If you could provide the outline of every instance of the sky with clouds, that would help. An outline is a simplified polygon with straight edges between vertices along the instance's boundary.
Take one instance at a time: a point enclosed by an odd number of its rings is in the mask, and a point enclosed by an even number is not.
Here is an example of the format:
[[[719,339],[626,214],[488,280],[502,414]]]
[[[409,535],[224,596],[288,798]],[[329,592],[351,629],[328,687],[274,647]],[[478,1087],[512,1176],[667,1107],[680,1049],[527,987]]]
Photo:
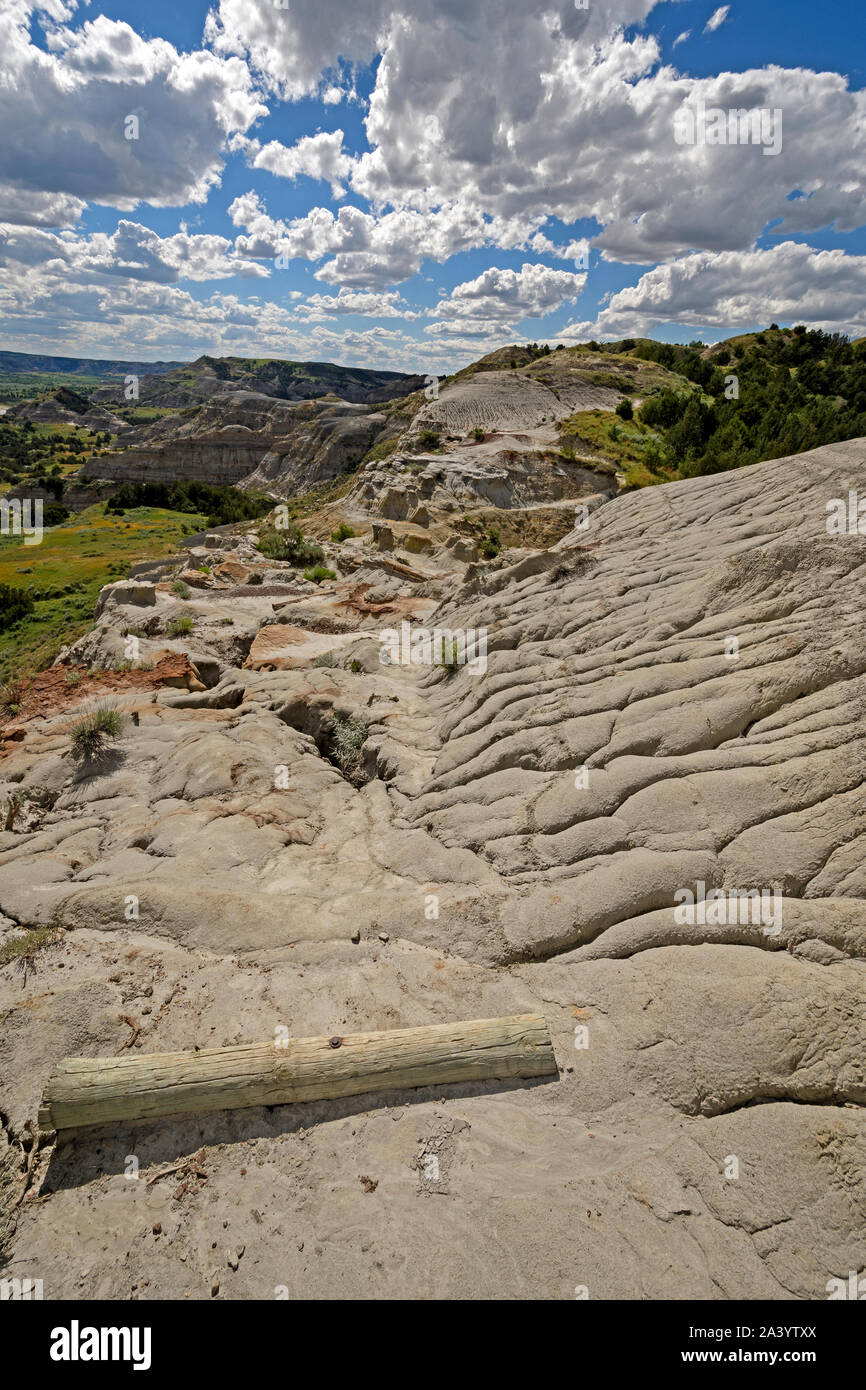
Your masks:
[[[866,336],[866,12],[844,0],[736,0],[721,6],[701,0],[240,0],[88,0],[2,0],[0,22],[0,346],[8,350],[144,360],[192,358],[202,354],[300,358],[427,373],[450,371],[507,342],[534,340],[562,343],[645,334],[668,340],[717,339],[774,321]]]

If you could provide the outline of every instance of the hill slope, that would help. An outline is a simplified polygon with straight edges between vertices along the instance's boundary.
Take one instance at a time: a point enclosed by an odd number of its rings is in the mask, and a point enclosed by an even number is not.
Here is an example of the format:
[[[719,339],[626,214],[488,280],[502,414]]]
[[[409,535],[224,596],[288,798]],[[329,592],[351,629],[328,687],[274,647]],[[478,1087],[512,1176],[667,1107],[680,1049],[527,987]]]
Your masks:
[[[142,380],[140,405],[133,411],[107,388],[95,393],[138,429],[121,440],[127,452],[99,462],[99,476],[119,479],[176,476],[267,487],[274,496],[285,496],[357,465],[367,454],[382,458],[403,447],[447,452],[473,438],[484,445],[475,460],[500,467],[503,456],[553,449],[576,460],[613,468],[624,485],[637,486],[716,472],[866,434],[866,345],[799,327],[788,331],[773,328],[710,346],[666,344],[644,339],[550,350],[535,344],[505,346],[424,391],[425,379],[314,363],[207,357],[176,371]],[[304,438],[304,413],[291,405],[320,400],[310,438]],[[366,408],[368,423],[352,422],[348,447],[342,447],[348,420],[345,404]]]

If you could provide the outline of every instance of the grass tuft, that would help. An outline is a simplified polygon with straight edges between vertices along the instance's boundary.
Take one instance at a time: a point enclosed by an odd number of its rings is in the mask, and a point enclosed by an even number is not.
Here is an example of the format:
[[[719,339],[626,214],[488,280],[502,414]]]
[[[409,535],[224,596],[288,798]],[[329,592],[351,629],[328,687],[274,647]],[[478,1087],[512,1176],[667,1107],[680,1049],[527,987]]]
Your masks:
[[[123,731],[125,720],[120,711],[103,705],[83,716],[72,726],[70,748],[73,757],[78,761],[89,762],[101,755],[109,744],[117,741]]]
[[[349,781],[356,780],[360,771],[361,749],[368,732],[366,723],[363,718],[356,716],[344,717],[336,716],[333,720],[328,731],[331,748],[331,759]]]
[[[24,973],[25,981],[28,969],[34,966],[35,958],[40,951],[56,943],[62,938],[64,931],[62,927],[39,926],[28,930],[22,935],[9,938],[0,945],[0,968],[13,964]]]

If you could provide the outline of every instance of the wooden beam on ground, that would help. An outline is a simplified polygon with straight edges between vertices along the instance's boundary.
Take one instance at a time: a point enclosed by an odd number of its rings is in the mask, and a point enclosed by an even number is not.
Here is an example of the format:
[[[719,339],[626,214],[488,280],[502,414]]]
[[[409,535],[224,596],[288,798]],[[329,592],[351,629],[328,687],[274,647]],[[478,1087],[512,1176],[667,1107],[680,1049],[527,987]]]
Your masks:
[[[39,1114],[39,1129],[56,1131],[84,1126],[175,1115],[345,1097],[369,1092],[494,1079],[525,1078],[558,1075],[547,1024],[542,1016],[528,1014],[397,1030],[289,1040],[283,1047],[274,1042],[189,1052],[90,1059],[68,1058],[60,1062],[47,1084]]]

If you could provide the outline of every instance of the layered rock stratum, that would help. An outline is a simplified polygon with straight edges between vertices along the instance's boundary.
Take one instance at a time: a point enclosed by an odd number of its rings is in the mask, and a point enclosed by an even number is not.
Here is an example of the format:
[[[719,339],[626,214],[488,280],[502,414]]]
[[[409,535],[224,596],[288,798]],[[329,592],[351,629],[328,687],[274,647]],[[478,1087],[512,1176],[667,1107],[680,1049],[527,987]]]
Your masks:
[[[5,936],[43,924],[66,929],[27,977],[0,971],[0,1103],[7,1143],[6,1275],[41,1277],[50,1298],[461,1298],[824,1299],[829,1281],[866,1268],[864,736],[866,537],[828,534],[827,505],[863,478],[866,440],[615,497],[604,474],[550,462],[545,488],[503,437],[481,447],[371,462],[313,524],[337,578],[316,584],[257,550],[258,523],[215,536],[160,573],[104,590],[94,630],[60,658],[65,665],[115,666],[132,632],[146,661],[188,656],[189,680],[112,694],[129,721],[113,752],[96,766],[76,764],[69,751],[75,699],[3,732],[0,793],[23,798],[21,819],[0,837],[0,908]],[[546,1016],[560,1069],[556,1080],[450,1087],[111,1128],[34,1152],[27,1126],[59,1058],[200,1048],[269,1039],[280,1026],[299,1036],[402,1027],[526,1011]],[[414,665],[383,659],[402,626],[484,633],[487,663]],[[777,893],[778,928],[738,920],[680,921],[677,895],[702,885],[728,893]],[[519,541],[485,562],[472,523],[497,512]],[[498,416],[497,428],[543,460],[543,424]],[[338,730],[362,730],[356,758],[340,757]],[[338,544],[326,539],[341,519],[359,533]],[[182,569],[192,597],[179,599],[169,583]],[[192,617],[192,632],[170,637],[172,618]]]

